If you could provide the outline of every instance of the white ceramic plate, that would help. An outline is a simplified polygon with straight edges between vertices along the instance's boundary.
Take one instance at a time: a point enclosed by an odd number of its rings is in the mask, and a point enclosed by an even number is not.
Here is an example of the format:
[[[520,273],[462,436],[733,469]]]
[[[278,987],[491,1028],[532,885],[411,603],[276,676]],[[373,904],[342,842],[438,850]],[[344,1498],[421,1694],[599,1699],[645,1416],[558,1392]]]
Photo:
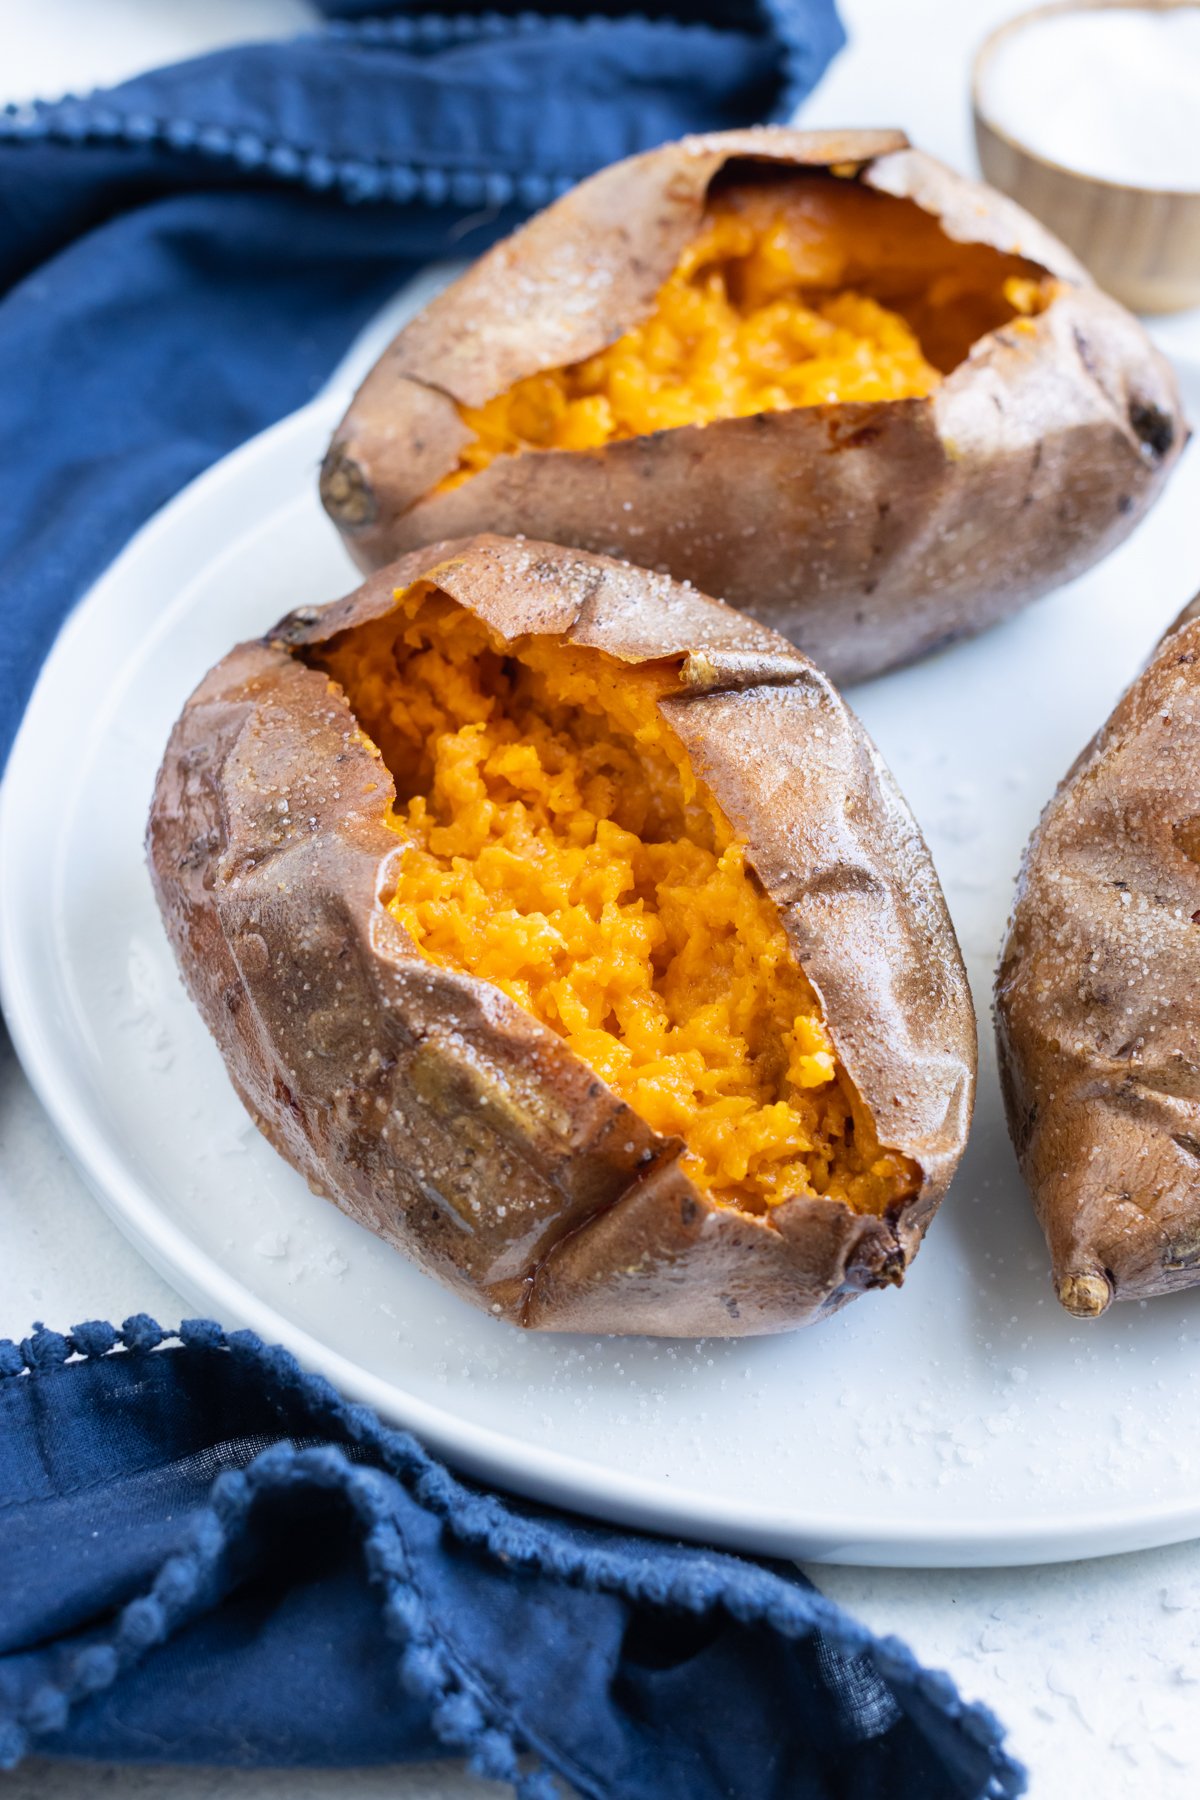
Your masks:
[[[988,1023],[990,982],[1022,846],[1050,790],[1199,580],[1200,455],[1193,448],[1154,515],[1103,568],[982,639],[859,690],[853,699],[908,796],[933,848],[970,968],[984,1030],[979,1107],[965,1164],[903,1291],[869,1295],[817,1330],[775,1339],[702,1343],[525,1336],[462,1305],[307,1190],[250,1126],[178,981],[143,866],[142,834],[153,777],[170,726],[195,681],[237,639],[263,630],[291,606],[327,600],[352,585],[352,570],[316,499],[315,467],[348,393],[349,368],[325,396],[243,448],[186,490],[137,537],[73,616],[48,661],[9,765],[0,814],[0,974],[10,1029],[30,1077],[98,1197],[147,1257],[199,1308],[276,1340],[468,1470],[526,1493],[614,1519],[733,1545],[824,1560],[924,1565],[1028,1562],[1142,1547],[1200,1533],[1200,1292],[1113,1310],[1096,1324],[1074,1323],[1051,1298],[1044,1250],[1004,1132]],[[397,321],[395,309],[353,358],[362,367]],[[1183,367],[1193,417],[1200,417],[1200,368]]]

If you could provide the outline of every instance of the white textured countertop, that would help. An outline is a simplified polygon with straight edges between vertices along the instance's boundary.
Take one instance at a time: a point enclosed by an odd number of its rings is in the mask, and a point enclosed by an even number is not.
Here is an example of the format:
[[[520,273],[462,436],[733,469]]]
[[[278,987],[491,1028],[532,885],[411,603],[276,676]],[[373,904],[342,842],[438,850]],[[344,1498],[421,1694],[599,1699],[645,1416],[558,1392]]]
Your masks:
[[[988,1702],[1009,1726],[1011,1748],[1030,1765],[1034,1800],[1190,1800],[1200,1792],[1200,1543],[1101,1561],[1023,1570],[944,1572],[822,1568],[818,1585],[875,1627],[905,1637],[926,1662],[949,1670],[965,1694]],[[143,1310],[170,1324],[188,1309],[130,1247],[92,1200],[68,1163],[0,1033],[0,1335],[21,1336],[36,1318],[60,1329],[86,1317],[119,1318]],[[1015,8],[1002,0],[841,0],[854,40],[804,114],[806,124],[901,125],[926,148],[963,167],[973,167],[966,92],[970,50],[988,28]],[[40,0],[34,7],[3,0],[0,100],[82,89],[240,37],[287,34],[312,16],[301,0]],[[447,1767],[268,1774],[227,1771],[97,1768],[32,1762],[2,1782],[10,1800],[83,1800],[106,1794],[149,1800],[462,1800],[501,1792]],[[1175,326],[1200,338],[1200,320]]]

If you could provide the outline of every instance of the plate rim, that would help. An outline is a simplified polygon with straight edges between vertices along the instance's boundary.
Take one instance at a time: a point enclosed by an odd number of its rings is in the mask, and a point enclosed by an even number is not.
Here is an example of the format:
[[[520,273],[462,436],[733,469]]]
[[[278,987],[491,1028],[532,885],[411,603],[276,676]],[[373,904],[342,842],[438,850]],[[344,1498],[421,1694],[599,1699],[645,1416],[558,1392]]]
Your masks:
[[[1001,1532],[994,1523],[896,1523],[885,1510],[855,1517],[852,1529],[833,1513],[793,1511],[707,1494],[696,1485],[671,1488],[669,1476],[648,1477],[613,1469],[463,1417],[449,1407],[438,1406],[330,1348],[225,1269],[160,1210],[149,1187],[111,1151],[100,1130],[70,1103],[79,1081],[62,1032],[56,1035],[37,1005],[37,986],[22,965],[18,907],[12,903],[19,811],[29,783],[38,781],[38,739],[57,685],[71,666],[75,646],[135,565],[190,512],[202,511],[250,465],[270,455],[285,437],[306,434],[345,400],[345,363],[326,389],[200,473],[142,526],[71,611],[42,666],[0,784],[0,1002],[20,1065],[88,1189],[140,1254],[191,1302],[210,1307],[226,1326],[250,1328],[326,1376],[349,1398],[373,1406],[389,1423],[414,1432],[457,1469],[520,1495],[617,1524],[747,1551],[852,1565],[925,1567],[1026,1566],[1163,1546],[1200,1535],[1200,1495],[1191,1503],[1175,1500],[1051,1512],[1020,1519]]]

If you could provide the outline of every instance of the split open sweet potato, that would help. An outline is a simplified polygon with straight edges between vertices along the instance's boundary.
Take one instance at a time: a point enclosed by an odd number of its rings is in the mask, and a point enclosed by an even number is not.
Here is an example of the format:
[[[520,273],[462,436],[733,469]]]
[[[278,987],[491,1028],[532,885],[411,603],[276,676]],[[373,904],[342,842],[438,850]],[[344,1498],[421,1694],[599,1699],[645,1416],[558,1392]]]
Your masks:
[[[298,613],[220,662],[190,699],[167,747],[148,826],[152,876],[180,967],[253,1117],[313,1186],[472,1301],[519,1325],[564,1330],[733,1335],[783,1329],[827,1314],[862,1289],[899,1283],[963,1149],[973,1097],[976,1028],[961,959],[924,843],[875,750],[826,677],[773,632],[664,577],[557,546],[483,538],[412,554],[333,606]]]
[[[484,530],[531,536],[607,553],[690,581],[780,630],[840,682],[867,676],[985,627],[1088,567],[1123,539],[1159,493],[1187,436],[1173,374],[1138,322],[1094,285],[1067,250],[1010,201],[910,148],[899,132],[811,132],[767,128],[684,140],[611,167],[576,188],[484,256],[408,324],[370,372],[334,435],[322,472],[322,499],[361,568],[376,568],[417,545]]]

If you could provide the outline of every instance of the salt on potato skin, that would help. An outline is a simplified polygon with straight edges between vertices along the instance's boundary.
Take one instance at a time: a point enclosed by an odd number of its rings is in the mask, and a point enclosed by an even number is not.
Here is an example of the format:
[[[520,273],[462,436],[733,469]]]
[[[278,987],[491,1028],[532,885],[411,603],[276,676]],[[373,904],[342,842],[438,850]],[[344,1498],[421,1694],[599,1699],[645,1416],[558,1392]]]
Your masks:
[[[1056,1292],[1063,1306],[1077,1317],[1098,1317],[1114,1299],[1140,1299],[1200,1284],[1200,603],[1193,602],[1168,629],[1151,661],[1064,778],[1027,847],[996,985],[996,1030],[1010,1134],[1047,1238]]]
[[[294,613],[264,640],[234,649],[192,695],[171,737],[156,786],[147,838],[152,876],[172,947],[240,1095],[265,1135],[315,1187],[472,1303],[515,1325],[552,1330],[735,1336],[788,1329],[825,1316],[867,1288],[899,1284],[962,1153],[974,1097],[975,1024],[965,972],[926,847],[877,753],[827,678],[776,634],[664,576],[553,545],[485,537],[414,553],[333,606]],[[508,658],[529,657],[535,645],[612,660],[618,681],[654,678],[656,715],[727,822],[815,999],[854,1120],[855,1138],[908,1165],[902,1193],[878,1213],[802,1190],[756,1212],[725,1201],[690,1175],[684,1138],[656,1129],[551,1027],[497,986],[425,954],[395,916],[407,846],[395,828],[406,801],[328,664],[397,613],[397,592],[435,592],[479,621]]]
[[[421,544],[482,531],[518,533],[624,558],[692,582],[780,630],[838,682],[857,681],[984,629],[1090,566],[1126,537],[1160,492],[1187,437],[1175,375],[1137,320],[1097,288],[1067,248],[998,192],[960,177],[891,132],[812,132],[766,128],[686,139],[601,171],[493,248],[408,323],[368,375],[334,434],[322,470],[321,496],[359,567],[370,570]],[[750,236],[703,249],[708,229]],[[925,369],[893,341],[914,337]],[[809,356],[824,334],[834,354]]]

